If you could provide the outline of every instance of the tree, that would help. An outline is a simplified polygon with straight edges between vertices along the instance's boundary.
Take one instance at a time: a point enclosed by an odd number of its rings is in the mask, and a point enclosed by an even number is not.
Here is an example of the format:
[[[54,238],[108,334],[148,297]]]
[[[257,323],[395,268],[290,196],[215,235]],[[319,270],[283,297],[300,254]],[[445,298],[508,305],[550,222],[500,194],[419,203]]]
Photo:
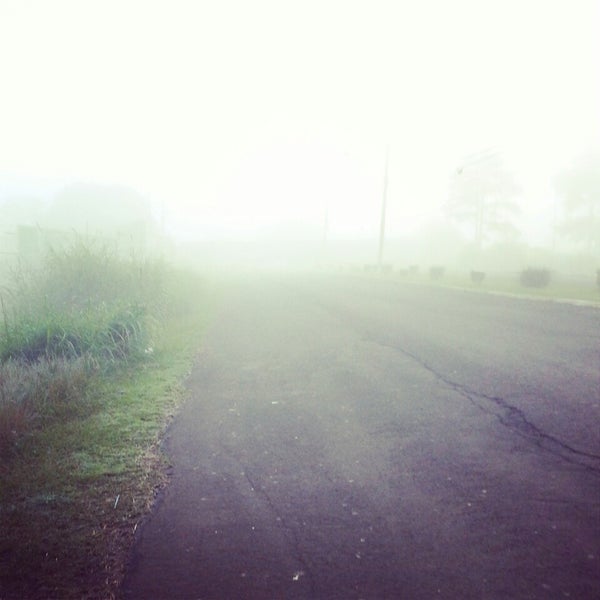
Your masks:
[[[519,212],[518,207],[513,200],[520,190],[512,176],[505,168],[499,154],[493,151],[486,151],[467,158],[458,168],[451,179],[449,196],[446,206],[446,212],[449,217],[473,227],[476,247],[480,249],[484,241],[492,237],[504,241],[514,240],[519,234],[512,220]]]
[[[555,182],[555,186],[559,196],[563,199],[566,216],[558,231],[564,236],[578,242],[583,243],[588,251],[600,250],[600,150],[584,155],[570,168],[560,173]]]

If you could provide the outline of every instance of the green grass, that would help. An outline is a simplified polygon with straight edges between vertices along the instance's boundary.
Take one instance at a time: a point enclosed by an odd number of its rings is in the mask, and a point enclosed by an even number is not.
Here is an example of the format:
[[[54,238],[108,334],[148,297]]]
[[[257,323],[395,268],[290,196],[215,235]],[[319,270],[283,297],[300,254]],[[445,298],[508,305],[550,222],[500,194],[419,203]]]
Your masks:
[[[151,506],[157,492],[167,480],[165,459],[160,450],[161,436],[185,394],[183,383],[191,365],[212,305],[210,292],[196,276],[161,267],[160,298],[147,298],[148,313],[154,321],[152,332],[152,351],[138,355],[110,356],[87,347],[81,352],[45,351],[35,360],[8,354],[0,367],[0,429],[6,433],[0,455],[0,599],[17,598],[116,598],[135,530]],[[5,306],[5,318],[18,334],[16,324],[58,305],[59,300],[40,302],[30,281],[20,289],[28,292],[28,309]],[[52,313],[68,333],[78,330],[78,318],[87,303],[93,316],[99,293],[90,289],[96,300],[89,303],[82,294],[77,301],[66,303],[67,310]],[[120,281],[114,291],[119,308],[144,300],[135,287],[135,298],[128,297]],[[111,286],[108,274],[99,288],[107,293]],[[105,270],[125,270],[129,265],[114,264]],[[147,337],[141,347],[149,349]],[[76,315],[70,323],[66,314]],[[113,309],[106,300],[107,312]]]
[[[470,272],[447,269],[439,279],[431,279],[428,272],[421,272],[414,274],[394,272],[387,274],[372,273],[362,275],[368,277],[383,277],[390,280],[404,281],[410,283],[444,287],[449,287],[483,293],[492,293],[509,294],[519,297],[552,300],[571,300],[588,302],[600,305],[600,289],[595,282],[595,273],[590,274],[588,281],[576,282],[571,282],[559,275],[551,277],[549,284],[545,287],[528,287],[521,284],[519,278],[519,273],[508,274],[502,273],[486,273],[484,280],[480,283],[471,282]]]
[[[24,267],[14,272],[12,280],[0,296],[2,313],[2,326],[0,330],[0,362],[14,359],[31,363],[43,358],[88,356],[101,363],[120,361],[139,354],[151,340],[153,318],[164,312],[166,267],[158,261],[153,262],[124,259],[102,247],[98,248],[79,243],[61,252],[50,251],[41,265]]]
[[[123,573],[125,556],[132,541],[135,528],[150,507],[156,490],[164,484],[164,460],[158,448],[160,437],[183,395],[181,383],[189,367],[191,357],[179,354],[166,358],[143,370],[125,371],[117,378],[100,386],[91,402],[90,415],[55,423],[27,439],[17,457],[5,463],[2,478],[0,525],[3,535],[0,544],[0,577],[5,597],[24,598],[102,598],[115,596]]]
[[[84,399],[88,386],[99,373],[106,373],[125,364],[143,361],[160,332],[159,322],[168,314],[166,296],[171,274],[163,263],[121,258],[103,247],[97,248],[78,243],[59,252],[51,251],[40,264],[25,266],[15,270],[9,282],[0,289],[1,324],[0,329],[0,453],[11,445],[29,428],[46,425],[50,418],[78,408],[74,399]]]
[[[600,303],[600,289],[594,283],[591,277],[589,282],[577,283],[572,283],[558,277],[551,280],[547,287],[530,287],[524,286],[520,283],[518,274],[511,275],[487,273],[484,281],[478,284],[471,281],[468,273],[450,272],[441,279],[431,283],[432,285],[451,286],[471,290],[490,293],[500,293],[551,300],[572,300]],[[427,279],[422,277],[423,282]]]

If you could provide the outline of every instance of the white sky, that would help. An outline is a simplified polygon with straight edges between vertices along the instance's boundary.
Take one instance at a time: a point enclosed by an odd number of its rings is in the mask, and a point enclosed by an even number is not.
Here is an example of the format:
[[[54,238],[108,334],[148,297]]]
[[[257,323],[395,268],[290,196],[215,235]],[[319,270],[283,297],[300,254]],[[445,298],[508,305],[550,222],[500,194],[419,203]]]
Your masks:
[[[492,146],[501,149],[523,186],[523,210],[531,232],[551,209],[551,177],[574,156],[600,141],[600,2],[588,0],[416,0],[412,1],[160,0],[0,0],[0,177],[25,176],[128,184],[148,195],[158,206],[164,200],[169,226],[186,237],[222,232],[247,232],[279,221],[304,220],[320,226],[327,205],[332,234],[357,233],[372,235],[378,224],[385,145],[390,144],[389,229],[406,232],[437,212],[446,195],[449,175],[464,155]]]

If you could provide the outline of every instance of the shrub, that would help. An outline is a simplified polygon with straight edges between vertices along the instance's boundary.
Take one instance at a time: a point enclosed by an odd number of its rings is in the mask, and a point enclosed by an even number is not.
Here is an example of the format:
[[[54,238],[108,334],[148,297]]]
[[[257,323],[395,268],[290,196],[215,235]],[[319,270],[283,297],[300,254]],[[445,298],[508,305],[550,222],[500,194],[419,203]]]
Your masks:
[[[432,266],[430,269],[429,274],[431,279],[441,279],[443,276],[445,272],[445,268],[440,266]]]
[[[485,278],[485,272],[479,271],[471,271],[470,276],[472,282],[478,284],[482,283]]]
[[[520,282],[522,286],[540,288],[548,286],[550,282],[551,275],[549,270],[544,268],[528,268],[520,273]]]

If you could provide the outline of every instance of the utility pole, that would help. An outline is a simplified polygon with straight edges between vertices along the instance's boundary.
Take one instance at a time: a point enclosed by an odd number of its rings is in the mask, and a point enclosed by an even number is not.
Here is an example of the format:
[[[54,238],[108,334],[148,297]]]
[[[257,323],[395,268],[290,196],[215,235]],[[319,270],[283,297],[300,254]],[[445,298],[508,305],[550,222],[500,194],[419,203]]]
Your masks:
[[[328,234],[329,226],[329,208],[327,205],[325,208],[323,226],[322,244],[321,249],[321,264],[325,265],[326,261],[327,249]]]
[[[382,269],[383,252],[385,233],[385,226],[386,212],[387,198],[388,176],[389,148],[389,144],[387,147],[386,145],[385,162],[382,203],[381,213],[379,241],[378,258],[378,267],[381,272]]]

